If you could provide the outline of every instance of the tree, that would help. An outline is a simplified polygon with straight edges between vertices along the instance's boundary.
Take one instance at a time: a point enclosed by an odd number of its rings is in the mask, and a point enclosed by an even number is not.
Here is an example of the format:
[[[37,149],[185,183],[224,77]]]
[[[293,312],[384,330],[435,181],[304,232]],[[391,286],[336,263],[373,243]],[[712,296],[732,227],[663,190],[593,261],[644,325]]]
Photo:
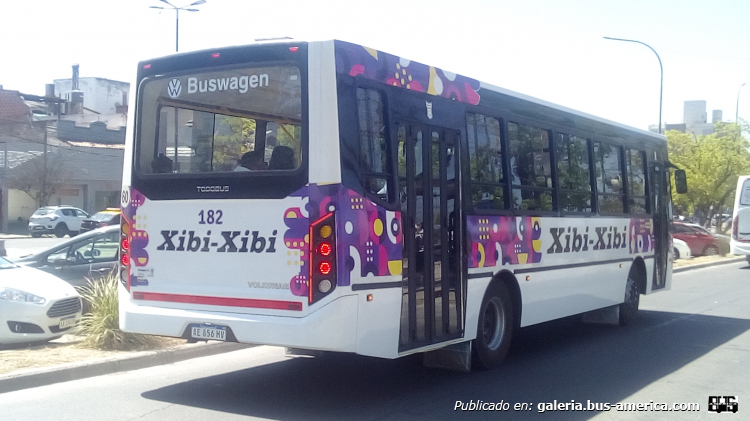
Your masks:
[[[44,156],[37,156],[22,163],[14,168],[8,170],[7,187],[13,189],[22,191],[29,195],[35,202],[37,208],[43,207],[48,205],[50,199],[59,188],[66,183],[69,174],[65,167],[62,157],[54,153],[47,154],[47,164],[45,170],[44,160]]]
[[[677,131],[667,131],[667,136],[670,161],[678,167],[686,171],[688,186],[688,193],[684,195],[674,195],[675,206],[699,217],[701,224],[706,225],[714,214],[721,214],[723,209],[733,202],[738,176],[750,173],[750,143],[739,134],[740,128],[735,124],[716,123],[714,134],[702,136],[682,133]],[[720,223],[716,227],[720,229]]]

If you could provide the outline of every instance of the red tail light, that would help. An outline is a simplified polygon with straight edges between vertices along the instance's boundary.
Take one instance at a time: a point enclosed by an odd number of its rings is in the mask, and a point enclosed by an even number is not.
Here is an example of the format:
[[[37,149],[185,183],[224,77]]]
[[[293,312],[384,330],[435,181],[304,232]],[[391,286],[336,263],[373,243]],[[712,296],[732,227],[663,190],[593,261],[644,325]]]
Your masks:
[[[124,216],[121,220],[121,228],[120,259],[120,280],[129,292],[130,290],[130,286],[129,282],[130,274],[130,258],[129,253],[130,243],[131,227]]]
[[[335,219],[333,213],[329,213],[311,224],[309,233],[310,265],[308,283],[308,303],[312,304],[326,296],[335,289],[337,281],[336,252],[335,241],[336,237],[335,228]]]

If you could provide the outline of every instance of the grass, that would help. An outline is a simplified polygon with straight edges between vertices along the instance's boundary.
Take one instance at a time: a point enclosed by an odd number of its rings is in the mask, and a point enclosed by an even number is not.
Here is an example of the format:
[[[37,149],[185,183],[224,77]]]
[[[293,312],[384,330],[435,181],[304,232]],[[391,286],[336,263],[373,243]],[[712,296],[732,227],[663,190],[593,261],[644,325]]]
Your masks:
[[[86,337],[81,345],[103,350],[133,350],[149,348],[160,345],[160,339],[152,336],[123,332],[119,327],[119,314],[118,291],[119,282],[117,271],[113,272],[97,281],[88,280],[88,285],[78,288],[79,293],[84,301],[84,308],[90,309],[84,315],[78,326],[78,334]]]

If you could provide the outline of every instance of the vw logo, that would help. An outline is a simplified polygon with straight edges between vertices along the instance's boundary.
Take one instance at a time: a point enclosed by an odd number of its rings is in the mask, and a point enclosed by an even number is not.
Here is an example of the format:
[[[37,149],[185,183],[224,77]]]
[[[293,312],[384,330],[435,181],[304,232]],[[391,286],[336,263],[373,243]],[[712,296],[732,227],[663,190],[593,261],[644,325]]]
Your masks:
[[[176,98],[180,95],[181,91],[181,83],[179,79],[178,78],[174,78],[170,80],[170,81],[167,88],[168,94],[172,99]]]

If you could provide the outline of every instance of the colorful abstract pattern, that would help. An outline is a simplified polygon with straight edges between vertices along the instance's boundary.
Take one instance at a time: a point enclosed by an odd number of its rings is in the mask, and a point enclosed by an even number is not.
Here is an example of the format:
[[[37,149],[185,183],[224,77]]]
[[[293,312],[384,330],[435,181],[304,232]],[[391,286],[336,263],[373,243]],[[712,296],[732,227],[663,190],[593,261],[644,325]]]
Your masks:
[[[145,230],[147,221],[145,215],[137,215],[138,208],[144,204],[146,199],[145,196],[136,190],[131,188],[129,195],[130,199],[122,209],[122,215],[126,223],[121,226],[129,241],[130,253],[130,286],[148,286],[148,280],[142,278],[138,278],[133,267],[143,267],[147,265],[149,260],[149,256],[146,250],[149,240],[148,234]]]
[[[312,184],[291,195],[308,199],[304,210],[298,207],[286,209],[284,217],[284,221],[288,228],[284,235],[285,247],[299,251],[300,272],[290,280],[290,287],[294,295],[303,296],[307,295],[307,285],[309,257],[306,252],[309,240],[309,223],[335,210],[337,240],[338,286],[350,285],[352,274],[363,277],[374,276],[401,275],[402,266],[402,231],[400,213],[387,211],[379,207],[369,200],[338,184],[332,185],[318,185]]]
[[[650,252],[655,250],[655,240],[652,220],[648,219],[631,219],[629,226],[629,248],[630,254]]]
[[[468,236],[468,247],[471,252],[468,258],[469,268],[491,267],[505,265],[512,265],[541,262],[542,256],[542,237],[541,219],[537,217],[474,216],[469,216],[467,220]]]
[[[338,73],[354,76],[361,75],[366,78],[394,86],[443,97],[475,105],[480,101],[479,89],[480,83],[476,80],[472,79],[429,66],[365,47],[336,40],[336,68]]]

